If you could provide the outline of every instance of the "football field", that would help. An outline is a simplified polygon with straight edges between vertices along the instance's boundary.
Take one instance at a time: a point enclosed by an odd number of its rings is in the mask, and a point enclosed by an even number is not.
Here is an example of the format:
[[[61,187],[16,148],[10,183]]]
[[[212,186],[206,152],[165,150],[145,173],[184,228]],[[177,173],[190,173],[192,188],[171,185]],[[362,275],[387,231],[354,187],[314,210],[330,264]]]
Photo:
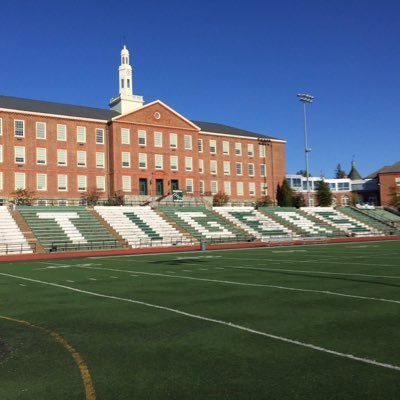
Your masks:
[[[400,241],[388,241],[256,249],[87,258],[28,262],[0,263],[0,400],[54,399],[123,400],[191,400],[256,399],[385,400],[398,399],[400,391]]]

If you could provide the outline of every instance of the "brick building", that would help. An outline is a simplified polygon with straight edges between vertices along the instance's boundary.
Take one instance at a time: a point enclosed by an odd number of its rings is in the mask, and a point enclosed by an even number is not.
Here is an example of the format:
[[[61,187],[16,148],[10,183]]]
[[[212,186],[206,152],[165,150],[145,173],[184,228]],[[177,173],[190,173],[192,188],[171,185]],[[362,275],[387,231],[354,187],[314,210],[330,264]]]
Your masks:
[[[129,60],[129,51],[124,47],[121,52],[121,64],[119,68],[119,95],[110,101],[110,109],[101,109],[4,96],[0,96],[0,198],[4,202],[11,199],[14,191],[19,188],[34,191],[39,201],[63,204],[80,201],[81,195],[96,188],[105,199],[117,191],[122,191],[127,200],[140,200],[165,196],[175,189],[182,189],[186,195],[193,196],[212,195],[220,191],[228,194],[233,201],[252,201],[268,193],[274,200],[277,184],[282,182],[285,175],[284,152],[285,141],[268,136],[220,124],[189,120],[159,100],[143,105],[143,97],[133,94],[132,70]]]

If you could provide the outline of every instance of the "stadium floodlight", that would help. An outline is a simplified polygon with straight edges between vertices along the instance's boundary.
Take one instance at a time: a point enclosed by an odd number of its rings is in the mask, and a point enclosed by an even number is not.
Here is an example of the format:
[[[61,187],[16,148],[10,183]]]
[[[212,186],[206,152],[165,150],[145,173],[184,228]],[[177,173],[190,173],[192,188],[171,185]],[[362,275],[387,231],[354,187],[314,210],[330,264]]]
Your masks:
[[[299,101],[303,103],[304,123],[304,146],[306,170],[307,193],[307,206],[310,206],[310,199],[309,170],[309,166],[308,153],[310,153],[312,149],[308,147],[307,134],[307,127],[306,108],[306,104],[310,104],[313,102],[314,98],[313,96],[306,94],[297,94]]]

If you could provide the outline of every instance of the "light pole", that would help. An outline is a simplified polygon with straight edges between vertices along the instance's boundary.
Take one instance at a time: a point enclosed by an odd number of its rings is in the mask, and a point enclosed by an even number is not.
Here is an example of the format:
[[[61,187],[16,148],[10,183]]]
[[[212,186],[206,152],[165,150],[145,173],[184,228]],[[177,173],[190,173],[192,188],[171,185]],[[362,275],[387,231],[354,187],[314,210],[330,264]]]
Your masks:
[[[306,104],[308,103],[312,103],[314,98],[313,96],[306,94],[297,94],[297,96],[302,103],[303,103],[304,121],[304,139],[305,149],[304,147],[305,155],[306,172],[307,192],[307,206],[310,206],[310,196],[309,175],[309,166],[308,153],[311,152],[311,148],[308,147],[307,136],[307,129],[306,108]]]

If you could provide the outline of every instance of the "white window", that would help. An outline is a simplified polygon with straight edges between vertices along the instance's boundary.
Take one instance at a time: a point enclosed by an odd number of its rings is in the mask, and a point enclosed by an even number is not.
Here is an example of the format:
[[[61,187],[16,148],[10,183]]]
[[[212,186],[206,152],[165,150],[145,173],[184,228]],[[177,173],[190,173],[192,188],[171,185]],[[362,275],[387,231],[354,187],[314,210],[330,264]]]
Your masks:
[[[211,181],[211,192],[213,195],[217,193],[218,189],[217,181]]]
[[[24,137],[25,135],[25,121],[23,120],[14,120],[14,136],[19,137]]]
[[[63,166],[67,165],[67,151],[64,149],[57,149],[57,165],[59,166]]]
[[[122,176],[122,190],[125,192],[130,192],[131,190],[131,177],[129,176]]]
[[[46,160],[46,148],[36,148],[36,163],[38,164],[45,165],[47,161]]]
[[[85,167],[86,165],[86,151],[77,151],[77,166],[81,167]]]
[[[204,181],[200,180],[199,183],[199,188],[200,194],[204,194]]]
[[[77,129],[77,142],[80,143],[86,143],[86,127],[78,126]]]
[[[2,135],[2,118],[0,118],[0,135]]]
[[[3,190],[3,172],[0,172],[0,190]]]
[[[227,141],[223,141],[223,154],[225,155],[229,155],[229,142]]]
[[[248,166],[248,175],[250,176],[254,176],[254,165],[253,163],[249,163]]]
[[[146,169],[147,167],[147,154],[145,153],[139,153],[139,168],[142,169]]]
[[[186,192],[189,193],[193,193],[193,179],[186,179]]]
[[[400,177],[396,177],[395,180],[395,184],[396,186],[400,186]]]
[[[173,171],[177,171],[178,169],[178,157],[176,156],[170,156],[170,169]]]
[[[192,136],[189,135],[185,135],[184,138],[184,148],[187,150],[191,150],[192,148]]]
[[[237,195],[239,196],[243,196],[243,183],[241,182],[237,182],[236,187]]]
[[[262,195],[268,195],[268,188],[266,183],[261,183],[260,186],[260,190]]]
[[[261,177],[265,177],[266,175],[266,166],[265,164],[261,164],[260,167],[260,175]]]
[[[210,153],[212,154],[216,154],[217,151],[216,146],[216,140],[211,140],[209,141],[210,149]]]
[[[211,160],[210,163],[210,171],[212,174],[216,174],[217,172],[217,161],[215,160]]]
[[[95,132],[96,144],[104,144],[104,129],[96,128]]]
[[[103,176],[96,176],[96,186],[98,191],[104,192],[105,190],[105,177]]]
[[[192,161],[192,157],[185,157],[185,170],[188,171],[192,171],[193,169]]]
[[[247,150],[248,156],[253,157],[254,155],[254,144],[248,144],[247,146]]]
[[[3,162],[3,145],[0,145],[0,163]]]
[[[201,152],[199,153],[203,152],[203,139],[198,139],[198,152]]]
[[[36,122],[36,138],[39,139],[46,139],[46,123],[42,122]]]
[[[139,130],[138,133],[138,144],[144,146],[146,145],[146,131],[142,130]]]
[[[242,155],[242,148],[241,143],[235,143],[235,154],[239,156]]]
[[[162,147],[162,132],[154,132],[154,147]]]
[[[242,174],[242,164],[241,162],[237,162],[236,165],[236,175],[237,175],[241,176]]]
[[[130,129],[126,128],[121,128],[121,144],[130,144]]]
[[[227,181],[229,182],[224,182],[224,193],[228,195],[231,195],[231,182]]]
[[[25,189],[26,187],[26,178],[25,173],[15,173],[14,177],[15,181],[15,190],[21,189]]]
[[[163,155],[157,154],[155,156],[155,169],[163,169]]]
[[[59,191],[67,191],[67,175],[57,175],[58,192]]]
[[[249,182],[249,195],[251,196],[255,196],[255,183],[253,182]]]
[[[57,140],[60,141],[66,141],[67,139],[67,129],[66,125],[62,124],[57,124]]]
[[[37,186],[37,190],[40,191],[46,191],[47,189],[47,174],[37,174],[36,176]]]
[[[230,162],[228,161],[224,161],[223,163],[224,175],[230,175]]]
[[[86,176],[78,175],[77,178],[77,187],[78,191],[82,191],[82,192],[87,190],[87,178]]]
[[[177,134],[175,133],[170,133],[169,138],[170,136],[170,148],[177,148]]]
[[[96,152],[96,167],[99,168],[104,168],[105,166],[105,156],[104,152]]]
[[[199,173],[204,173],[204,161],[203,159],[199,159]]]
[[[19,164],[25,163],[25,147],[21,146],[15,146],[15,163],[21,163]]]
[[[122,152],[121,157],[122,163],[122,167],[125,168],[129,168],[130,166],[130,152]]]
[[[259,147],[259,157],[261,158],[265,158],[266,150],[265,152],[266,145],[264,145],[260,144]]]

